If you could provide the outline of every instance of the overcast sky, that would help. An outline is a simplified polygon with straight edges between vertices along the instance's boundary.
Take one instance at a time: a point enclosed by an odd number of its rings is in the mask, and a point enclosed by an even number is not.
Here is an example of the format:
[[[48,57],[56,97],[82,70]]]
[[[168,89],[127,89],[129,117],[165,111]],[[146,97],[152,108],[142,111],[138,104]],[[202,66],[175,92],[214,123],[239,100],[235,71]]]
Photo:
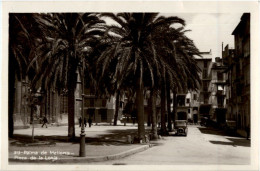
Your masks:
[[[189,38],[193,40],[197,48],[202,52],[207,52],[211,50],[212,54],[213,60],[217,57],[221,57],[222,41],[225,48],[228,43],[230,48],[234,48],[234,36],[231,34],[238,24],[243,13],[162,13],[159,15],[168,16],[177,16],[185,20],[186,24],[185,29],[187,30],[191,30],[190,32],[186,32],[186,34]],[[109,23],[115,23],[110,20],[105,20]]]
[[[240,21],[242,13],[223,13],[219,14],[213,13],[212,14],[206,13],[207,14],[199,13],[180,13],[176,14],[161,14],[167,16],[178,16],[186,21],[186,29],[190,29],[191,31],[186,33],[187,36],[193,40],[198,49],[202,52],[212,50],[212,57],[214,58],[218,56],[221,57],[221,51],[222,41],[224,44],[224,48],[228,43],[230,48],[234,48],[234,37],[235,36],[231,35],[233,31]]]

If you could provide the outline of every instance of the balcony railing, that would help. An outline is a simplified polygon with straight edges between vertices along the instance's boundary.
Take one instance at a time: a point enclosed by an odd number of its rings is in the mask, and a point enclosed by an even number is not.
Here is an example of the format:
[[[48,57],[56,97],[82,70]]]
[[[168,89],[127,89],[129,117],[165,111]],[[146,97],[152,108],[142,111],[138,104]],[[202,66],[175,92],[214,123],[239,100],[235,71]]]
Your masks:
[[[212,83],[221,83],[225,84],[226,82],[227,81],[223,79],[221,80],[212,80]]]

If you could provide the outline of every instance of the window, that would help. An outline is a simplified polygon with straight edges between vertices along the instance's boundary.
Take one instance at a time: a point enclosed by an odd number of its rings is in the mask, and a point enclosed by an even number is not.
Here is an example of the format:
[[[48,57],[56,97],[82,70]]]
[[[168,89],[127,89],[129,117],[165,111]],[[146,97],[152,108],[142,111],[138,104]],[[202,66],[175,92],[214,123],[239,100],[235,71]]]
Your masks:
[[[101,116],[101,122],[107,122],[107,109],[101,109],[99,110],[98,111],[98,112]]]
[[[207,69],[203,69],[203,78],[207,78]]]
[[[223,80],[223,73],[218,72],[217,75],[217,79],[219,80]]]
[[[106,107],[106,104],[107,100],[106,99],[104,100],[103,98],[102,103],[102,107]]]
[[[190,99],[188,97],[186,100],[186,103],[190,103]]]
[[[94,107],[94,99],[90,99],[90,107]]]
[[[124,104],[121,100],[120,102],[120,108],[123,108],[123,104]]]
[[[207,68],[207,61],[204,61],[204,68]]]
[[[194,94],[193,97],[194,100],[197,100],[197,94]]]
[[[204,94],[204,104],[208,104],[209,100],[209,95],[208,94]]]
[[[188,109],[188,113],[190,113],[190,109]]]
[[[181,95],[178,95],[177,98],[177,102],[178,106],[185,106],[185,96]]]
[[[224,89],[223,85],[218,85],[218,91],[223,91]]]
[[[208,89],[209,83],[207,82],[203,82],[203,91],[208,91]]]

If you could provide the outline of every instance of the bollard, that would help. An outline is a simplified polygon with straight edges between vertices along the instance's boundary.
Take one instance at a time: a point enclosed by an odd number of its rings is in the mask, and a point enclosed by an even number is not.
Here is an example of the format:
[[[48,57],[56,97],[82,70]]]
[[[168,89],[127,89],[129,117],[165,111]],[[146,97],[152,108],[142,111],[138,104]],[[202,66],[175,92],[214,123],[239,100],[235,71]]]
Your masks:
[[[132,144],[133,143],[131,135],[127,135],[127,142]]]
[[[149,139],[148,135],[145,135],[145,142],[148,143],[149,143]]]

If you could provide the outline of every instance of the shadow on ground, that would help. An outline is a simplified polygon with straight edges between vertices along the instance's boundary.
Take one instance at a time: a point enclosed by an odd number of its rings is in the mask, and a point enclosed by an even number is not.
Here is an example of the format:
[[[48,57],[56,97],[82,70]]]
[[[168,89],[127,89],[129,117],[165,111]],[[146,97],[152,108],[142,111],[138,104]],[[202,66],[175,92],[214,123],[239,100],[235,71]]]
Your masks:
[[[210,141],[211,143],[221,145],[230,145],[235,147],[237,146],[250,147],[251,145],[250,141],[245,139],[238,139],[232,138],[226,138],[231,141],[230,142],[218,141]]]
[[[225,131],[215,128],[211,127],[198,127],[198,129],[199,129],[201,133],[206,134],[218,135],[225,136],[238,137],[242,137],[238,135],[239,134],[233,133],[233,134],[225,132]]]
[[[88,137],[88,135],[86,135],[85,142],[89,145],[102,145],[100,146],[107,145],[131,145],[127,140],[127,139],[129,135],[132,137],[137,136],[137,129],[128,129],[126,130],[107,130],[105,134],[101,134],[97,135],[94,137]],[[76,144],[80,142],[80,137],[75,137],[74,139],[70,139],[66,136],[47,136],[41,135],[43,136],[37,136],[33,137],[38,141],[55,142],[65,142],[74,143]],[[14,134],[14,137],[8,141],[12,142],[16,142],[16,143],[10,143],[13,145],[24,143],[24,144],[32,142],[31,141],[32,137],[28,135],[20,135]],[[147,128],[146,133],[148,134],[151,132]],[[21,142],[19,143],[18,144],[17,142]]]
[[[225,132],[225,131],[210,127],[198,127],[201,133],[206,134],[217,135],[224,136],[228,136],[225,138],[231,142],[221,141],[217,141],[211,140],[208,142],[214,143],[212,144],[224,145],[239,146],[250,147],[250,141],[243,138],[237,134],[229,134]]]

